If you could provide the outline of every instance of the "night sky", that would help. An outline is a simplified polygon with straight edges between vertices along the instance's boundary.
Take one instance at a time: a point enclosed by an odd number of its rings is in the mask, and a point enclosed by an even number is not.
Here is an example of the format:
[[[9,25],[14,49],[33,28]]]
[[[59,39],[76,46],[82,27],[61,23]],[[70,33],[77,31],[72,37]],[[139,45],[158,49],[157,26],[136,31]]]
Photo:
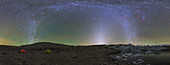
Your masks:
[[[49,42],[60,43],[70,45],[87,45],[110,44],[124,44],[131,43],[135,45],[147,45],[170,44],[170,1],[166,0],[129,0],[131,1],[125,0],[0,0],[0,45],[20,45],[31,44],[37,42]]]

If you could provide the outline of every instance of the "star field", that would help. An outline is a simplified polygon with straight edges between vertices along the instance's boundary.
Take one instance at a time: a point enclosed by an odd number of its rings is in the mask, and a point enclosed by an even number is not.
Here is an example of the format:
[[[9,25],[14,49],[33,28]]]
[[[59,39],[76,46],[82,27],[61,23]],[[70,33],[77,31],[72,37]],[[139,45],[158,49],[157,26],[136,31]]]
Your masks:
[[[167,0],[147,0],[149,1],[140,0],[142,1],[134,0],[129,1],[125,0],[69,0],[14,0],[1,0],[0,3],[0,45],[18,45],[31,44],[37,42],[50,42],[66,44],[71,45],[88,45],[95,44],[93,45],[104,44],[124,44],[131,43],[137,45],[145,45],[170,44],[170,2]]]

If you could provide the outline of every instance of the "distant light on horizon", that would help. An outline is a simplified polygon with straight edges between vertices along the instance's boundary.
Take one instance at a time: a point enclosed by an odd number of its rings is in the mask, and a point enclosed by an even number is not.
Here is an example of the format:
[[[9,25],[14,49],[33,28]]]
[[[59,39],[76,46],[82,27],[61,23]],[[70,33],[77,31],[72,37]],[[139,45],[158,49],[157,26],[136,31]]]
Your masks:
[[[107,46],[107,43],[95,43],[101,45],[106,44]]]

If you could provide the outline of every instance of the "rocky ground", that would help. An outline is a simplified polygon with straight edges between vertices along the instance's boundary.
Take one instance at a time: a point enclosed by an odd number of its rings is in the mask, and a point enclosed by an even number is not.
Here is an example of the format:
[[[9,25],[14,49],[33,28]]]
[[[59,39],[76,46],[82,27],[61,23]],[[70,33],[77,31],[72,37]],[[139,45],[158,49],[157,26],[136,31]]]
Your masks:
[[[121,45],[103,45],[85,46],[69,46],[60,44],[56,44],[44,42],[40,42],[42,43],[37,43],[30,45],[26,45],[18,47],[14,46],[0,46],[0,65],[140,65],[144,62],[142,58],[140,58],[139,51],[150,53],[154,52],[156,50],[160,50],[165,49],[165,47],[161,47],[158,49],[154,49],[150,50],[146,49],[145,50],[141,50],[142,46],[140,49],[136,50],[131,50],[131,48],[135,48],[136,49],[138,47],[131,45],[125,45],[127,46]],[[49,54],[46,54],[45,51],[47,49],[51,49],[53,53]],[[26,49],[26,53],[20,53],[18,52],[22,49]]]

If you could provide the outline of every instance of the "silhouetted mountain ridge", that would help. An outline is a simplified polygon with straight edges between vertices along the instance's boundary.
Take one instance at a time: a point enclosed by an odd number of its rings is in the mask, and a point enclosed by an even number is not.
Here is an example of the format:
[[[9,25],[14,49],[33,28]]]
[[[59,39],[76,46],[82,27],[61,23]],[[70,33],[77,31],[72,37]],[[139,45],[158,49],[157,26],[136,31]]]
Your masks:
[[[39,50],[52,49],[67,49],[71,47],[73,46],[71,46],[57,43],[45,42],[39,42],[37,43],[36,43],[28,45],[22,45],[21,48],[29,49],[36,50],[34,49]]]

